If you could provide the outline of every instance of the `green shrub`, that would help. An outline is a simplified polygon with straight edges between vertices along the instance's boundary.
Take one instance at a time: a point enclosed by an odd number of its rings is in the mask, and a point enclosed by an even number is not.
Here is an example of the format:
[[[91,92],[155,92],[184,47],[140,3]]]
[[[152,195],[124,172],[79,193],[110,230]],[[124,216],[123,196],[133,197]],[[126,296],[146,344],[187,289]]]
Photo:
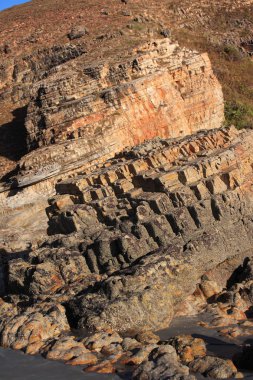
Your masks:
[[[225,45],[223,48],[223,52],[227,60],[236,61],[241,60],[243,58],[243,54],[242,53],[236,46],[232,45]]]
[[[225,126],[234,125],[239,129],[251,127],[253,127],[253,106],[248,105],[233,101],[234,102],[226,102],[225,105]]]

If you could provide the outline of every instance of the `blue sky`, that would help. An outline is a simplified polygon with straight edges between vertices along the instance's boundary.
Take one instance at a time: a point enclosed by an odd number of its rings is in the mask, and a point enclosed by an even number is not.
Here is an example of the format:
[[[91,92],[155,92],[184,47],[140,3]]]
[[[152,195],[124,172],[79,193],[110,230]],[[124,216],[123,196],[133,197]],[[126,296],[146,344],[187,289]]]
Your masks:
[[[26,2],[29,0],[0,0],[0,11],[6,8],[9,8],[15,5],[21,4]]]

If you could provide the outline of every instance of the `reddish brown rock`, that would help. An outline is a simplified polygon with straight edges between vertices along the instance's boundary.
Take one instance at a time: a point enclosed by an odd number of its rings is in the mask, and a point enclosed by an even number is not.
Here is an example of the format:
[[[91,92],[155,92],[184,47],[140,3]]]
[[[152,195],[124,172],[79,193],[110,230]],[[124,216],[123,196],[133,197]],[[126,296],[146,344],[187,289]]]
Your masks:
[[[195,376],[189,375],[189,368],[181,364],[178,359],[175,349],[169,345],[166,345],[153,349],[148,358],[134,371],[133,375],[133,379],[136,380],[146,379],[147,378],[151,380],[162,379],[175,379],[179,378],[183,380],[194,380]]]
[[[83,343],[89,350],[94,351],[99,351],[104,347],[108,347],[110,344],[121,343],[123,339],[122,339],[118,333],[111,331],[106,331],[102,332],[98,332],[88,337],[83,340]]]
[[[139,348],[143,345],[135,339],[128,337],[127,337],[123,339],[122,343],[122,347],[125,352],[130,351],[132,351],[134,349]]]
[[[46,344],[48,340],[58,337],[63,331],[69,331],[69,325],[66,318],[65,310],[61,305],[43,304],[32,308],[27,308],[27,310],[10,317],[1,321],[0,331],[1,343],[2,347],[9,347],[15,349],[26,349],[28,353],[35,354]]]
[[[195,372],[199,372],[203,374],[207,377],[213,378],[224,379],[234,377],[236,377],[237,371],[238,373],[237,369],[231,360],[227,360],[210,356],[205,356],[204,358],[200,358],[191,363],[190,368]]]
[[[153,349],[157,347],[157,345],[155,344],[148,344],[143,347],[139,349],[135,349],[133,354],[129,357],[123,358],[121,361],[122,364],[127,365],[138,365],[142,363],[148,356]]]
[[[114,373],[116,370],[115,363],[121,358],[122,354],[121,353],[117,353],[119,354],[113,355],[108,359],[104,360],[98,364],[86,368],[84,371],[89,372],[93,372],[107,374]]]
[[[138,333],[135,338],[136,340],[144,345],[149,344],[155,344],[159,342],[160,341],[160,337],[159,336],[155,334],[150,331],[144,331],[139,333]]]
[[[250,18],[252,2],[234,1],[232,8],[230,2],[225,0],[211,4],[206,0],[190,3],[185,0],[177,7],[167,8],[165,0],[158,4],[153,0],[146,7],[144,16],[142,3],[138,1],[128,3],[126,10],[123,2],[109,0],[106,9],[101,9],[101,4],[90,0],[82,3],[81,9],[75,2],[62,1],[60,12],[57,1],[46,1],[30,3],[14,9],[6,10],[0,15],[1,33],[0,57],[3,64],[0,69],[1,107],[1,116],[0,123],[3,127],[3,140],[1,144],[2,158],[1,171],[10,171],[16,164],[16,160],[26,152],[25,140],[26,134],[24,129],[18,126],[23,125],[29,101],[36,91],[41,95],[39,91],[40,85],[46,78],[49,85],[59,78],[64,78],[65,82],[77,81],[76,92],[67,91],[61,98],[72,117],[71,108],[78,104],[82,93],[78,87],[84,61],[89,68],[96,62],[107,60],[109,64],[118,62],[120,58],[129,56],[132,49],[147,41],[147,37],[176,36],[188,46],[200,47],[202,51],[210,50],[215,64],[223,72],[224,59],[218,59],[220,53],[231,60],[230,66],[237,65],[233,60],[240,59],[241,54],[236,48],[241,45],[245,52],[250,51],[250,34],[251,22]],[[211,108],[217,94],[209,94],[207,99],[201,103],[197,90],[194,97],[196,107],[190,101],[187,111],[198,124],[200,120],[197,115],[201,115],[201,111],[206,105],[206,100]],[[176,83],[186,100],[189,89],[184,80],[186,76],[178,71],[175,78]],[[46,139],[53,143],[58,133],[57,128],[52,128],[49,132],[41,133],[40,144]],[[193,66],[190,88],[195,87],[198,77]],[[51,115],[47,118],[61,120],[62,110],[60,115]],[[76,128],[71,128],[68,132],[71,139],[76,132]],[[143,120],[150,119],[147,114],[139,112],[137,116],[143,116]],[[205,114],[210,118],[214,114],[207,109]],[[147,111],[152,112],[152,104],[147,103]],[[136,100],[137,111],[143,111]],[[224,20],[228,20],[226,28],[222,28]],[[163,87],[156,97],[161,98]],[[133,66],[138,75],[138,65]],[[101,113],[95,114],[95,122]],[[161,110],[166,106],[165,101],[161,106]],[[125,12],[133,17],[124,16]],[[91,17],[90,12],[91,6],[93,11]],[[79,124],[82,119],[77,117]],[[128,104],[132,105],[130,97]],[[200,35],[207,38],[199,38]],[[230,45],[235,49],[229,49]]]
[[[222,289],[215,281],[209,280],[207,277],[203,279],[202,280],[199,287],[203,294],[206,299],[209,299],[220,293]]]
[[[158,136],[163,138],[183,136],[200,130],[220,127],[223,120],[223,98],[221,88],[213,73],[208,56],[185,49],[180,50],[178,45],[166,38],[145,43],[132,52],[132,57],[113,66],[103,61],[95,66],[88,67],[78,60],[83,77],[72,75],[73,69],[70,65],[71,76],[68,71],[63,75],[57,76],[51,81],[45,80],[41,82],[37,93],[30,103],[26,119],[27,141],[29,150],[40,147],[38,156],[37,150],[23,157],[19,164],[20,172],[17,178],[20,187],[54,176],[56,180],[63,177],[65,172],[88,168],[92,165],[103,162],[126,147],[135,145]],[[57,97],[54,92],[56,87],[61,94]],[[85,105],[88,100],[89,110]]]
[[[152,0],[143,15],[130,15],[143,10],[140,0],[133,1],[133,9],[121,12],[128,2],[108,2],[109,11],[89,0],[79,8],[78,21],[74,2],[63,2],[57,13],[58,1],[38,0],[21,7],[19,16],[14,9],[0,14],[1,36],[0,56],[3,63],[0,68],[1,107],[0,176],[15,168],[0,186],[1,219],[0,230],[0,291],[5,301],[0,302],[0,336],[2,345],[34,354],[41,353],[48,358],[67,361],[71,365],[93,365],[87,370],[105,373],[114,371],[118,361],[136,366],[145,361],[133,376],[137,379],[149,376],[151,380],[164,377],[191,379],[188,369],[180,364],[172,347],[156,347],[159,338],[151,333],[139,333],[136,340],[123,340],[115,330],[125,332],[154,330],[168,325],[181,302],[194,291],[196,283],[207,302],[215,301],[213,308],[214,324],[219,325],[236,322],[252,312],[252,282],[250,265],[243,265],[246,273],[224,294],[213,279],[203,279],[203,275],[235,255],[248,256],[252,249],[252,130],[237,132],[234,128],[221,128],[223,120],[223,95],[206,54],[183,48],[168,38],[170,34],[163,24],[163,20],[179,20],[180,30],[192,30],[194,23],[210,27],[214,18],[212,7],[204,0],[197,4],[184,2],[178,7],[164,8],[165,3],[159,3],[159,14],[155,15],[156,3]],[[236,373],[230,362],[202,357],[205,351],[202,342],[188,338],[177,343],[183,361],[190,362],[201,372],[223,377]],[[63,334],[68,330],[72,327],[90,327],[101,331],[81,341]],[[234,27],[227,24],[225,33],[213,34],[219,53],[227,53],[222,44],[229,35],[236,42]],[[234,1],[229,19],[238,22],[233,13],[244,11],[239,1]],[[47,211],[49,222],[46,238],[45,199],[52,195]],[[218,17],[223,6],[215,2],[215,11]],[[96,364],[103,354],[113,356]],[[123,359],[121,346],[128,351]],[[250,47],[243,42],[244,51]]]
[[[101,349],[101,353],[106,356],[116,355],[122,352],[122,346],[118,343],[111,343],[110,345],[106,346],[105,346]]]
[[[202,275],[227,259],[237,254],[245,257],[251,249],[249,232],[252,227],[250,219],[252,170],[250,154],[252,135],[251,131],[239,132],[232,128],[199,133],[189,138],[172,140],[157,140],[145,143],[133,149],[126,150],[114,160],[109,160],[106,165],[89,176],[90,186],[79,185],[81,177],[87,180],[88,176],[80,176],[75,180],[64,181],[56,186],[59,194],[75,193],[79,186],[81,205],[58,210],[52,202],[50,224],[53,229],[64,232],[62,228],[62,220],[72,226],[74,231],[80,231],[79,212],[83,202],[93,205],[99,213],[100,229],[101,233],[93,244],[84,246],[87,260],[90,270],[100,274],[106,273],[110,276],[88,297],[80,297],[70,302],[70,307],[80,328],[84,324],[94,328],[104,329],[110,327],[119,331],[157,329],[168,325],[178,305],[187,295],[192,294]],[[214,282],[205,280],[205,298],[215,298],[220,289]],[[126,179],[135,186],[124,194],[119,189],[118,184]],[[220,313],[215,316],[222,319],[231,314],[230,321],[237,317],[235,304],[232,313]],[[148,169],[138,171],[139,163],[146,161]],[[94,233],[92,228],[85,230],[86,238]],[[198,145],[201,155],[195,153]],[[119,180],[110,179],[114,174]],[[109,195],[111,188],[114,193]],[[184,159],[180,158],[184,153]]]
[[[67,361],[66,364],[73,365],[71,366],[88,365],[95,365],[99,359],[92,353],[86,352],[88,353],[84,353],[72,359]]]
[[[168,343],[174,347],[181,360],[183,364],[188,364],[194,360],[194,359],[205,356],[207,352],[205,343],[203,339],[198,338],[194,338],[191,336],[185,335],[181,335],[183,336],[177,336],[170,339],[169,339]]]
[[[89,355],[89,352],[84,346],[81,342],[77,342],[72,336],[68,336],[64,337],[61,337],[48,346],[45,350],[45,355],[48,359],[55,360],[70,361],[83,355],[88,353]]]

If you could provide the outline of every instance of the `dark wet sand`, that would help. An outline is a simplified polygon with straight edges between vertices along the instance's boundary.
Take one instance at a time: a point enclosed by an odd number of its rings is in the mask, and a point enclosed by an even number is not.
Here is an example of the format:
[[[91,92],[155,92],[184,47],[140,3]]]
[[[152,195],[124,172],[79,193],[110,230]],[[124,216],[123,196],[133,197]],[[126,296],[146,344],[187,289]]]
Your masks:
[[[113,375],[89,374],[83,372],[81,367],[78,368],[65,365],[60,362],[48,361],[39,356],[29,356],[17,351],[0,349],[0,380],[101,380],[119,380],[119,376]]]

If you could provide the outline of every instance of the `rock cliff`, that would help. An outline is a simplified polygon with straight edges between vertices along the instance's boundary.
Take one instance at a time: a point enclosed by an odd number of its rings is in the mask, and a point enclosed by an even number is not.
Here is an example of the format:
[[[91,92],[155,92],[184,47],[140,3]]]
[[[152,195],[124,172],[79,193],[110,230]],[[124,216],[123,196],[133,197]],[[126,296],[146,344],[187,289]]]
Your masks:
[[[111,327],[121,331],[133,328],[139,329],[146,327],[157,329],[167,325],[172,317],[174,307],[186,294],[194,291],[194,287],[201,275],[208,270],[229,257],[243,252],[247,255],[251,248],[252,214],[250,189],[252,181],[251,145],[252,133],[238,134],[234,128],[227,130],[213,130],[196,134],[189,138],[170,140],[156,140],[125,151],[94,174],[74,180],[60,182],[56,188],[59,194],[48,209],[50,233],[67,233],[76,232],[81,234],[79,249],[86,261],[88,273],[106,274],[110,276],[96,288],[96,295],[91,291],[71,302],[70,307],[79,326]],[[151,305],[157,304],[154,310]]]
[[[168,326],[183,301],[194,292],[198,282],[207,298],[216,292],[218,297],[226,297],[202,276],[207,272],[209,277],[220,266],[230,266],[230,271],[223,271],[221,284],[227,281],[240,260],[252,255],[252,146],[253,132],[249,130],[239,132],[233,127],[200,131],[190,136],[167,139],[157,138],[131,148],[127,148],[92,171],[58,182],[56,186],[56,195],[50,199],[47,210],[49,235],[39,247],[12,254],[1,250],[1,290],[2,294],[0,336],[2,346],[21,349],[30,354],[40,353],[48,358],[64,360],[73,365],[92,365],[90,371],[113,371],[115,362],[141,364],[157,346],[152,344],[140,349],[139,353],[122,359],[122,338],[111,331],[132,335],[139,331],[154,330]],[[228,377],[236,371],[234,364],[207,357],[202,360],[191,361],[193,370],[201,371],[200,362],[209,368],[224,366]],[[75,327],[101,331],[81,342],[69,335],[69,329]],[[96,352],[112,352],[114,344],[115,359],[95,365],[99,359]],[[240,306],[245,310],[251,306],[249,300]],[[249,280],[245,286],[245,293],[250,285]],[[248,273],[246,265],[242,269]],[[140,347],[137,342],[134,347]]]
[[[242,61],[240,66],[236,62],[247,53],[251,54],[252,24],[250,17],[252,6],[252,1],[243,2],[239,0],[231,5],[229,1],[216,1],[211,3],[206,0],[199,2],[184,0],[179,4],[172,1],[150,1],[148,5],[141,0],[133,0],[126,2],[119,0],[108,0],[105,5],[89,0],[76,3],[63,0],[46,0],[42,1],[32,1],[17,8],[6,10],[0,14],[0,83],[1,93],[0,100],[1,108],[0,123],[1,127],[0,150],[0,176],[11,177],[10,171],[15,169],[18,161],[30,150],[46,144],[73,138],[84,133],[90,133],[89,123],[99,124],[99,120],[88,120],[87,115],[98,117],[102,110],[107,110],[100,123],[104,122],[107,127],[111,126],[107,119],[114,116],[122,132],[126,127],[128,121],[118,114],[120,106],[118,97],[124,98],[123,105],[129,108],[125,92],[135,91],[130,98],[136,103],[135,114],[126,114],[131,118],[141,121],[145,114],[145,109],[139,109],[135,97],[140,88],[132,89],[144,80],[144,86],[148,86],[148,78],[144,79],[144,73],[151,70],[150,74],[156,76],[157,88],[165,89],[172,78],[162,78],[163,67],[147,67],[163,60],[155,58],[156,50],[166,50],[169,56],[173,51],[173,47],[156,49],[145,46],[148,40],[153,41],[162,37],[170,37],[179,39],[182,45],[210,52],[215,71],[224,86],[226,100],[231,100],[231,94],[238,94],[238,98],[247,103],[251,85],[250,75],[251,67],[246,61]],[[181,58],[185,53],[193,65],[203,65],[194,54],[180,51],[175,58],[178,69],[182,68],[182,75],[172,81],[187,98],[191,90],[189,86],[195,86],[202,77],[196,76],[187,81],[187,69]],[[207,94],[200,106],[196,89],[192,94],[196,102],[196,112],[186,111],[187,101],[178,107],[185,109],[185,117],[198,124],[208,124],[208,115],[203,116],[199,110],[213,102]],[[158,128],[152,120],[159,102],[152,103],[152,94],[141,95],[146,97],[146,110],[148,114],[145,121],[150,128],[146,138],[154,136],[154,125]],[[173,108],[171,117],[161,116],[161,127],[164,134],[169,124],[174,125],[173,131],[178,128],[180,118],[177,110]],[[141,141],[141,135],[136,133],[133,121],[132,135],[124,136],[125,140]],[[161,101],[161,109],[172,104],[159,93],[158,97]],[[103,75],[99,87],[94,87],[94,75]],[[142,50],[139,60],[132,73],[131,66],[138,57],[137,50]],[[49,162],[48,172],[59,170]],[[144,62],[140,63],[149,49],[152,53]],[[53,90],[55,86],[61,93],[54,98]],[[206,57],[202,56],[208,73],[209,63]],[[61,133],[57,127],[63,121],[64,126]],[[86,101],[92,104],[92,108],[87,110]],[[228,72],[236,78],[232,82]],[[112,100],[118,104],[110,104],[109,94]],[[239,87],[238,79],[244,84]],[[99,134],[99,127],[93,130]],[[239,66],[243,69],[236,71]]]
[[[224,100],[221,86],[213,70],[208,55],[179,45],[173,38],[164,20],[177,20],[176,29],[183,26],[191,31],[194,24],[205,30],[213,24],[215,13],[228,8],[228,2],[217,3],[210,16],[206,17],[207,2],[203,0],[198,4],[184,0],[181,7],[162,4],[156,17],[157,2],[150,1],[149,10],[139,15],[143,3],[138,0],[114,2],[110,0],[106,7],[89,0],[77,19],[76,4],[63,2],[60,10],[58,0],[35,0],[21,8],[18,17],[14,10],[6,11],[8,29],[0,32],[4,42],[0,47],[0,56],[4,58],[0,71],[1,136],[0,147],[0,198],[1,210],[0,233],[0,345],[32,354],[41,354],[49,359],[63,360],[72,365],[89,365],[88,371],[113,371],[116,362],[120,369],[126,365],[140,366],[133,374],[135,379],[145,377],[151,367],[153,379],[165,370],[172,373],[170,378],[194,379],[189,371],[219,375],[221,366],[225,378],[238,373],[232,362],[208,356],[202,341],[190,337],[182,339],[191,353],[191,360],[179,350],[176,338],[162,344],[150,331],[167,327],[176,315],[187,314],[189,305],[208,309],[208,302],[213,303],[212,310],[221,325],[231,317],[235,323],[249,314],[252,302],[251,292],[252,234],[253,133],[251,128],[240,130],[233,126],[224,126]],[[72,329],[87,329],[95,333],[83,339],[74,337]],[[241,12],[252,5],[235,1],[229,13]],[[12,28],[21,27],[31,17],[30,31],[22,30],[19,35]],[[37,5],[48,18],[40,27]],[[217,37],[220,43],[228,38],[228,32],[222,31]],[[93,7],[94,15],[91,19],[87,6]],[[59,27],[52,26],[53,14]],[[230,37],[239,44],[238,34]],[[243,265],[234,271],[245,258]]]
[[[183,49],[166,39],[152,41],[141,46],[123,61],[111,65],[107,62],[100,62],[91,66],[85,66],[85,60],[74,60],[58,67],[57,72],[34,87],[34,95],[29,104],[25,123],[27,147],[31,152],[23,157],[19,163],[18,187],[21,187],[63,173],[102,162],[127,146],[133,146],[153,137],[176,137],[190,134],[202,129],[209,129],[222,126],[224,108],[221,87],[214,75],[207,55]]]
[[[167,38],[153,40],[148,38],[147,42],[125,52],[124,56],[88,64],[85,50],[78,45],[66,44],[60,48],[45,49],[37,52],[34,57],[36,62],[27,57],[23,58],[26,69],[17,68],[17,80],[20,84],[20,91],[28,96],[24,122],[18,119],[19,133],[24,132],[23,139],[19,136],[18,141],[28,153],[19,158],[15,170],[6,175],[0,185],[0,200],[3,212],[2,223],[2,247],[8,251],[23,248],[42,241],[46,226],[45,205],[48,197],[54,193],[56,182],[84,171],[92,171],[108,159],[126,147],[134,146],[146,140],[159,136],[164,138],[183,136],[204,129],[211,129],[222,125],[224,107],[221,87],[212,70],[208,56],[181,47]],[[6,130],[3,141],[3,165],[5,174],[11,168],[6,163],[5,148],[10,154],[13,148],[18,155],[18,150],[15,144],[15,122],[2,127]],[[9,91],[2,91],[4,105],[9,95]],[[16,92],[17,86],[12,83],[12,91]],[[39,213],[41,223],[37,223]],[[31,81],[30,89],[26,88]]]

